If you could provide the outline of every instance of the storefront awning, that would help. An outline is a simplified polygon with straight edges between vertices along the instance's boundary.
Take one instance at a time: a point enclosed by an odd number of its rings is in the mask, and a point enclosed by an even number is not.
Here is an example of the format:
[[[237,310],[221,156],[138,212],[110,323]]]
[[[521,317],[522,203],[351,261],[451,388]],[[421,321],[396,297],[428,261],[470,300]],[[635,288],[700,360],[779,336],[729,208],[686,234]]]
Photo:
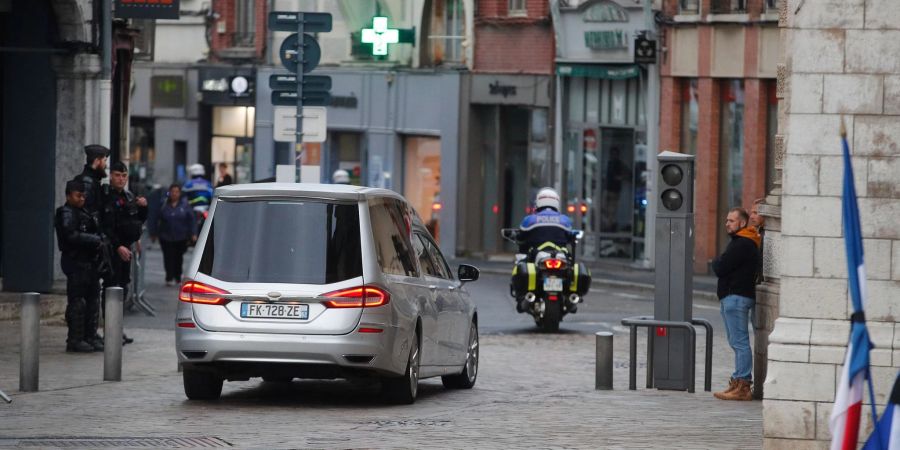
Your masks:
[[[636,65],[612,65],[590,64],[557,63],[557,74],[561,76],[580,77],[603,79],[610,79],[614,80],[621,79],[635,78],[640,76],[640,68]]]

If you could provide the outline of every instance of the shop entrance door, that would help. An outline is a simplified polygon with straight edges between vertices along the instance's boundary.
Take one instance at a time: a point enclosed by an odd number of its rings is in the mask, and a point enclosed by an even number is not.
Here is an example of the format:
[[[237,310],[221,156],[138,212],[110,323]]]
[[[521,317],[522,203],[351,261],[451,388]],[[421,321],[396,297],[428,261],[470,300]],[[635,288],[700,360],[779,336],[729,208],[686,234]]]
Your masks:
[[[443,205],[440,200],[441,150],[440,137],[416,136],[405,136],[404,141],[404,163],[403,194],[415,209],[436,241],[439,241],[440,231],[440,215]]]

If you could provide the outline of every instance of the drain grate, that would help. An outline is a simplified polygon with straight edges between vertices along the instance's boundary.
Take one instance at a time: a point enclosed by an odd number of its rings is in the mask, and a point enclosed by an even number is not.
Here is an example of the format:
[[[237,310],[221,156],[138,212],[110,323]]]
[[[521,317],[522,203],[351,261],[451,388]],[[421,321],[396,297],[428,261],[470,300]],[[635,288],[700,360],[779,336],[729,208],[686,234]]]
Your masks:
[[[30,448],[34,447],[47,448],[229,448],[231,444],[217,437],[36,437],[34,438],[0,438],[0,446],[8,446],[16,448]]]

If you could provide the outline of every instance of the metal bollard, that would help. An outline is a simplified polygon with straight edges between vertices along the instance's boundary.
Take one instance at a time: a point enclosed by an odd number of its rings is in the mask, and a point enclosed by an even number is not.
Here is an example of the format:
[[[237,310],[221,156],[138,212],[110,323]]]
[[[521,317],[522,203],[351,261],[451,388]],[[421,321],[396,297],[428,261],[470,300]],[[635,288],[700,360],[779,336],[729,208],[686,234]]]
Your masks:
[[[596,332],[596,337],[595,390],[613,390],[613,334],[609,332]]]
[[[123,329],[123,289],[119,287],[110,287],[106,289],[106,299],[104,323],[104,381],[121,381],[122,365]]]
[[[39,381],[40,324],[40,294],[35,292],[22,293],[20,314],[21,326],[20,375],[20,392],[33,392],[38,391]]]

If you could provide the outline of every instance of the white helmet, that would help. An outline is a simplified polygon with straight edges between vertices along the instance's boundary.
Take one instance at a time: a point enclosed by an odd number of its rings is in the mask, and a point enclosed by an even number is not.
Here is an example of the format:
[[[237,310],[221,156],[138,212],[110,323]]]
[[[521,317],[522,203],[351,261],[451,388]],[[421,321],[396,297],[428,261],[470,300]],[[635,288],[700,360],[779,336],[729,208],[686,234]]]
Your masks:
[[[191,177],[204,176],[205,176],[205,167],[201,164],[194,164],[189,167],[189,173]]]
[[[558,193],[553,189],[548,187],[546,188],[542,188],[537,194],[535,201],[535,208],[538,209],[548,207],[552,208],[559,213],[560,205],[560,198]]]
[[[350,177],[348,171],[342,169],[338,169],[333,173],[332,178],[332,182],[335,184],[350,184]]]

